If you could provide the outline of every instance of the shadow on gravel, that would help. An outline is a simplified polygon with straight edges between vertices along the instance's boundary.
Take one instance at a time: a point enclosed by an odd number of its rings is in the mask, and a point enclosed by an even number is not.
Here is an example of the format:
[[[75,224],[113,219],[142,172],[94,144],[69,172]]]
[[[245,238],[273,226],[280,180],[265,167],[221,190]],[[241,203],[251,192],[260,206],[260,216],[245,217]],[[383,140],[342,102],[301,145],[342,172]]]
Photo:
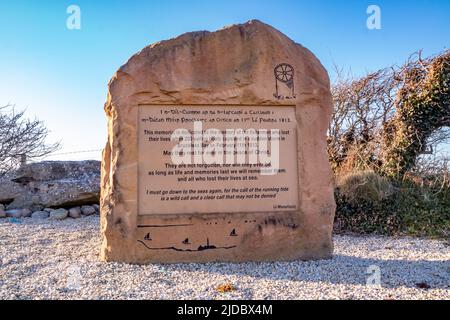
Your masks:
[[[406,260],[385,260],[339,255],[335,255],[333,259],[316,261],[273,262],[231,263],[186,264],[158,265],[162,272],[183,271],[214,273],[225,275],[251,277],[258,281],[263,279],[315,282],[323,282],[333,284],[365,285],[375,269],[379,268],[382,287],[387,288],[407,287],[416,288],[425,283],[429,288],[424,289],[450,289],[450,261],[446,260],[431,261],[425,260],[412,261]]]

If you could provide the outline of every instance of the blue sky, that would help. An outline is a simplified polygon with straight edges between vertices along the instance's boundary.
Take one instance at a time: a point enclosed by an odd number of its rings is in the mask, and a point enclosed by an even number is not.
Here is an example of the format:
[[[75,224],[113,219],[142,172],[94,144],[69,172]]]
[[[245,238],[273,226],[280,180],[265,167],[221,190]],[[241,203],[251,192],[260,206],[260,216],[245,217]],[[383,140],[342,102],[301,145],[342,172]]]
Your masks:
[[[227,25],[257,19],[270,24],[314,52],[330,72],[333,68],[333,63],[357,75],[402,62],[417,49],[423,49],[425,55],[434,54],[450,46],[450,0],[373,1],[357,0],[317,0],[313,1],[289,0],[165,1],[84,1],[79,0],[65,1],[25,1],[1,0],[0,8],[0,105],[11,103],[20,109],[26,108],[28,116],[37,117],[45,122],[51,131],[51,139],[61,141],[63,147],[58,153],[103,148],[106,138],[106,124],[103,108],[107,91],[107,83],[114,73],[130,56],[149,44],[195,30],[215,30]],[[382,30],[369,30],[366,26],[367,15],[366,10],[370,4],[378,5],[381,10]],[[81,8],[81,30],[69,30],[66,26],[67,15],[66,10],[73,3]],[[99,152],[54,156],[59,159],[99,158]]]

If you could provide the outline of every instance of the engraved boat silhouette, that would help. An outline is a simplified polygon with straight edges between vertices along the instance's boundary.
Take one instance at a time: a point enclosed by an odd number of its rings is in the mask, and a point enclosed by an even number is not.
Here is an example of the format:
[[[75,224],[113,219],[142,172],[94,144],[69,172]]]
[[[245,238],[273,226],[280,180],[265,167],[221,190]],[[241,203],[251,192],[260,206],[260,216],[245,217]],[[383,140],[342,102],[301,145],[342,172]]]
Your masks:
[[[213,245],[210,245],[209,242],[209,238],[207,238],[207,242],[206,246],[204,246],[200,245],[197,250],[200,251],[211,249],[216,249],[217,247]]]

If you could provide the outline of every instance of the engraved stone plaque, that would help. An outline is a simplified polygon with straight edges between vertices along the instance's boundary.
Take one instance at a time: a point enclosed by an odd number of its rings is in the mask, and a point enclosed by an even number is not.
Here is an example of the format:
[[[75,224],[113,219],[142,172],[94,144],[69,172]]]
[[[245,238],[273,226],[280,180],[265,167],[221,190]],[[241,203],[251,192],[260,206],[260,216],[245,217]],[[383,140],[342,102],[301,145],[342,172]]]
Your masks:
[[[108,139],[103,153],[100,203],[102,241],[101,260],[140,263],[165,263],[227,261],[239,262],[330,258],[333,252],[332,235],[335,208],[333,175],[328,160],[326,135],[332,110],[332,99],[329,80],[325,69],[311,52],[268,25],[254,19],[244,24],[235,25],[213,32],[192,32],[148,46],[131,57],[126,64],[119,68],[109,83],[108,98],[104,107],[108,122]]]
[[[139,107],[138,164],[138,206],[140,215],[211,213],[296,211],[298,206],[297,145],[295,107],[243,106],[168,106],[144,105]],[[183,148],[182,161],[173,160],[173,151],[177,146]],[[187,135],[186,142],[172,136],[181,130]]]

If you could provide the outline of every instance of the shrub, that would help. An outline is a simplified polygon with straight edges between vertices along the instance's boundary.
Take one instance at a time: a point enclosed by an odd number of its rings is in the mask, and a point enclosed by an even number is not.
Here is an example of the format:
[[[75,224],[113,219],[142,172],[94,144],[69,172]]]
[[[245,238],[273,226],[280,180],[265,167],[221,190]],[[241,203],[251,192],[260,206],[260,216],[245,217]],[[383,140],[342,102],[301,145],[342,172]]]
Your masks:
[[[403,66],[383,69],[357,78],[343,74],[341,70],[337,70],[336,79],[332,87],[332,92],[334,109],[328,132],[328,150],[330,161],[335,172],[340,173],[350,170],[360,170],[368,167],[385,176],[399,181],[406,172],[414,169],[421,154],[430,149],[431,145],[445,143],[450,137],[450,130],[444,128],[450,127],[450,50],[446,50],[435,56],[423,59],[420,52],[411,56]]]
[[[393,192],[393,187],[387,178],[380,176],[371,170],[367,170],[363,171],[351,172],[337,179],[337,186],[341,194],[347,199],[352,202],[360,201],[362,200],[376,202],[388,198]]]
[[[354,172],[337,179],[336,198],[337,207],[335,228],[337,232],[344,232],[371,233],[391,235],[406,235],[440,237],[448,237],[450,228],[450,185],[430,183],[434,180],[419,180],[408,177],[394,185],[385,178],[379,176],[372,171]]]
[[[47,155],[53,152],[59,148],[59,143],[50,144],[46,143],[49,132],[44,123],[36,119],[32,120],[26,118],[23,110],[18,112],[11,106],[0,106],[0,178],[9,172],[18,168],[20,164],[30,160],[37,159]]]

